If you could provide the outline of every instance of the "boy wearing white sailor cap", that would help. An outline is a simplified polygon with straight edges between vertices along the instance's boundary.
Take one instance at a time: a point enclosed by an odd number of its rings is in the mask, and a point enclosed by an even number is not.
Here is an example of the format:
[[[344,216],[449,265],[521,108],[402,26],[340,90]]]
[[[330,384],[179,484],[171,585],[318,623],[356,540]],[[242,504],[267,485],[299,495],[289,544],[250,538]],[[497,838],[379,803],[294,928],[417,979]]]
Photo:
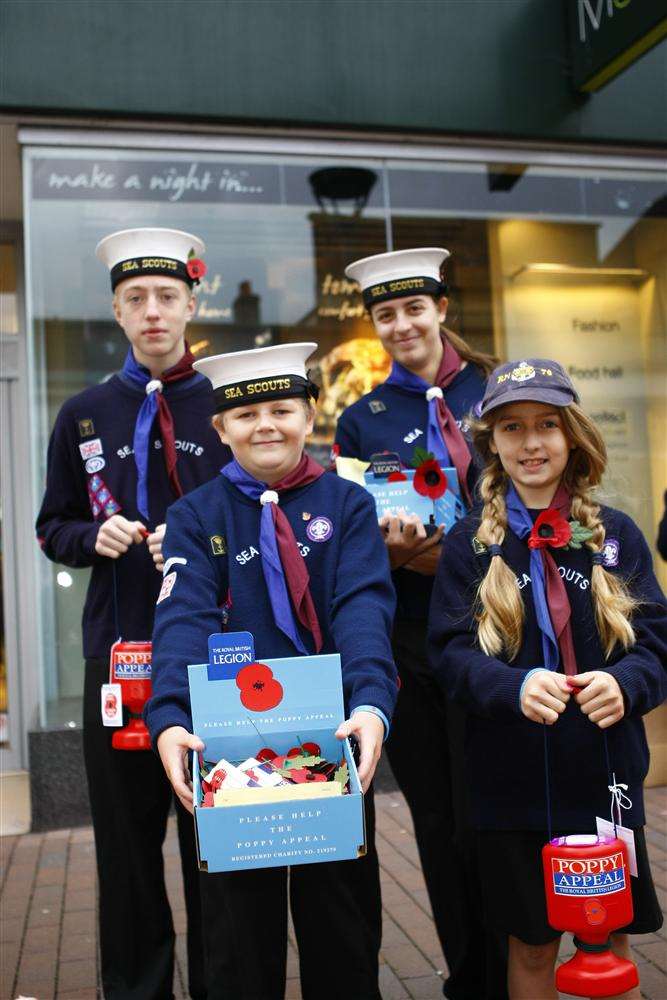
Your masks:
[[[130,343],[122,371],[69,399],[58,414],[49,445],[46,489],[36,525],[41,548],[53,562],[92,569],[83,618],[84,686],[83,743],[97,853],[102,981],[106,1000],[133,997],[158,1000],[173,994],[173,925],[164,884],[162,845],[173,793],[157,760],[149,750],[130,753],[111,748],[111,730],[103,726],[100,711],[100,688],[109,678],[109,649],[121,633],[125,640],[149,639],[160,585],[161,544],[167,507],[178,497],[212,478],[229,455],[208,422],[212,399],[209,381],[194,371],[184,332],[195,308],[193,288],[205,271],[202,240],[188,233],[169,229],[133,229],[111,234],[99,242],[96,255],[110,270],[114,315]],[[191,819],[178,803],[177,813],[188,917],[189,986],[192,997],[205,997],[200,904]]]
[[[368,854],[359,860],[292,867],[288,888],[299,950],[302,994],[305,1000],[334,1000],[347,995],[358,1000],[379,1000],[377,977],[381,924],[378,864],[374,844],[374,814],[370,785],[396,699],[396,674],[388,638],[395,604],[386,552],[378,530],[373,501],[362,488],[326,472],[304,452],[305,439],[312,429],[317,388],[310,380],[304,363],[317,344],[288,344],[203,359],[194,366],[212,381],[216,429],[234,455],[219,477],[173,505],[168,514],[164,553],[175,569],[157,607],[154,635],[153,693],[145,719],[176,793],[187,808],[192,809],[192,793],[187,774],[187,751],[205,749],[201,740],[192,734],[186,665],[208,659],[208,635],[225,629],[253,633],[257,659],[340,652],[347,719],[336,731],[339,739],[354,733],[360,744],[359,775],[365,792]],[[270,868],[203,876],[204,930],[208,947],[209,999],[279,1000],[284,995],[287,922],[287,868]],[[336,960],[322,969],[322,942],[336,942]]]
[[[394,775],[411,809],[423,870],[437,929],[450,974],[443,988],[447,997],[502,1000],[506,994],[503,943],[488,939],[478,912],[474,876],[467,872],[454,826],[465,823],[464,790],[460,767],[463,724],[460,710],[446,707],[429,665],[426,647],[428,609],[443,538],[442,527],[428,538],[419,518],[395,516],[381,519],[398,597],[392,649],[402,682],[387,750]],[[442,467],[455,466],[464,503],[471,504],[476,476],[475,464],[465,430],[467,412],[482,399],[486,379],[496,360],[475,350],[445,325],[448,302],[443,270],[450,251],[441,247],[420,247],[373,255],[349,264],[345,274],[360,284],[363,300],[380,341],[393,361],[389,378],[346,409],[339,419],[335,437],[335,453],[367,461],[375,452],[396,452],[406,468],[420,463],[415,448],[432,454]],[[414,767],[416,750],[422,759],[438,763],[430,768]]]

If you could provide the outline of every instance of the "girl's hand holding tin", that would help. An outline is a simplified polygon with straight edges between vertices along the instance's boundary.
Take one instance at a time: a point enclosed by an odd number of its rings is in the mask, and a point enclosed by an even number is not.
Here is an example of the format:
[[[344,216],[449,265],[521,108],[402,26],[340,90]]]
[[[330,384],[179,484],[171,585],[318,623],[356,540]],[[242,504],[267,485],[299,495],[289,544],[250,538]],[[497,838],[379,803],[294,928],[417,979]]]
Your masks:
[[[625,706],[621,687],[613,676],[605,671],[591,671],[566,678],[571,687],[574,698],[584,714],[601,729],[607,728],[624,718]]]
[[[570,689],[567,681],[572,678],[567,678],[550,670],[544,669],[532,675],[525,683],[521,696],[521,709],[524,715],[531,721],[553,725],[565,709],[570,697]]]

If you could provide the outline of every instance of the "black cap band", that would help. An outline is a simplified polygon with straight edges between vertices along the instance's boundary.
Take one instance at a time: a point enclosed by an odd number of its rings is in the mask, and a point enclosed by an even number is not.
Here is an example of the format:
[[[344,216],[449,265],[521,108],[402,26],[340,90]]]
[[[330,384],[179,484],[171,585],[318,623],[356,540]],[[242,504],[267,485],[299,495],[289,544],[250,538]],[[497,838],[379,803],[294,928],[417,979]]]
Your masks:
[[[440,296],[445,294],[446,286],[441,282],[431,277],[425,276],[416,276],[396,279],[375,284],[363,289],[362,295],[365,306],[369,308],[374,304],[395,298],[419,295],[423,294]]]
[[[149,275],[164,275],[182,280],[191,288],[194,282],[188,273],[186,264],[178,259],[154,255],[127,259],[116,264],[110,271],[112,292],[119,283],[133,277]]]
[[[273,377],[267,377],[235,383],[215,388],[213,392],[215,404],[215,414],[228,409],[269,400],[296,397],[317,399],[319,395],[319,387],[308,378],[295,375],[284,375]]]

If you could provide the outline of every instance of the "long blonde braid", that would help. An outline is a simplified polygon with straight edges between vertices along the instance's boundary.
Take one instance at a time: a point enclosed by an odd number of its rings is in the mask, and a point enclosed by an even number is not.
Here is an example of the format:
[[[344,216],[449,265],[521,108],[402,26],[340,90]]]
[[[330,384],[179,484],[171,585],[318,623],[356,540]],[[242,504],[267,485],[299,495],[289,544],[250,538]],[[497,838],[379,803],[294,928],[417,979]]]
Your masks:
[[[478,617],[478,639],[481,647],[486,654],[497,656],[504,650],[511,661],[518,654],[522,639],[525,611],[515,574],[501,556],[494,556],[490,561],[488,570],[478,589],[477,598],[481,608]],[[505,501],[507,478],[499,460],[494,456],[485,468],[479,486],[480,495],[484,501],[481,521],[477,533],[478,539],[486,545],[502,545],[507,528],[507,513]]]

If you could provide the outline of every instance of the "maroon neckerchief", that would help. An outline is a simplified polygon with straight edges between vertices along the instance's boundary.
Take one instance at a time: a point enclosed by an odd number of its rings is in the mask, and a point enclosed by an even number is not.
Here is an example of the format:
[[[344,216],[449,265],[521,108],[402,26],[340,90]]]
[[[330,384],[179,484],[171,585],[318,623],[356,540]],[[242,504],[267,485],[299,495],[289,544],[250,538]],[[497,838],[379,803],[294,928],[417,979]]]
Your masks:
[[[158,421],[163,447],[164,459],[170,485],[176,497],[180,497],[184,494],[180,483],[177,470],[177,453],[175,445],[175,438],[173,418],[163,392],[157,392]],[[186,341],[185,352],[176,364],[161,374],[160,380],[164,385],[174,383],[194,376],[195,372],[192,366],[195,359]]]
[[[291,526],[287,517],[278,503],[270,505],[274,521],[277,546],[291,600],[299,622],[312,633],[315,650],[319,654],[323,643],[321,629],[309,586],[309,575],[305,561],[301,555]],[[270,488],[280,495],[284,491],[307,485],[317,480],[325,471],[320,465],[304,452],[299,463],[290,473],[277,483],[271,484]]]
[[[469,506],[473,505],[468,485],[468,474],[472,459],[469,447],[457,423],[446,402],[445,390],[462,369],[462,359],[445,335],[441,334],[443,352],[440,364],[433,384],[443,389],[443,398],[437,399],[437,416],[442,436],[457,473],[461,490]]]
[[[559,647],[565,675],[575,675],[578,671],[573,641],[571,622],[571,608],[564,581],[559,572],[549,547],[545,547],[540,550],[544,568],[547,602],[552,623]],[[571,496],[565,487],[561,483],[549,506],[554,509],[566,520],[570,518]]]

